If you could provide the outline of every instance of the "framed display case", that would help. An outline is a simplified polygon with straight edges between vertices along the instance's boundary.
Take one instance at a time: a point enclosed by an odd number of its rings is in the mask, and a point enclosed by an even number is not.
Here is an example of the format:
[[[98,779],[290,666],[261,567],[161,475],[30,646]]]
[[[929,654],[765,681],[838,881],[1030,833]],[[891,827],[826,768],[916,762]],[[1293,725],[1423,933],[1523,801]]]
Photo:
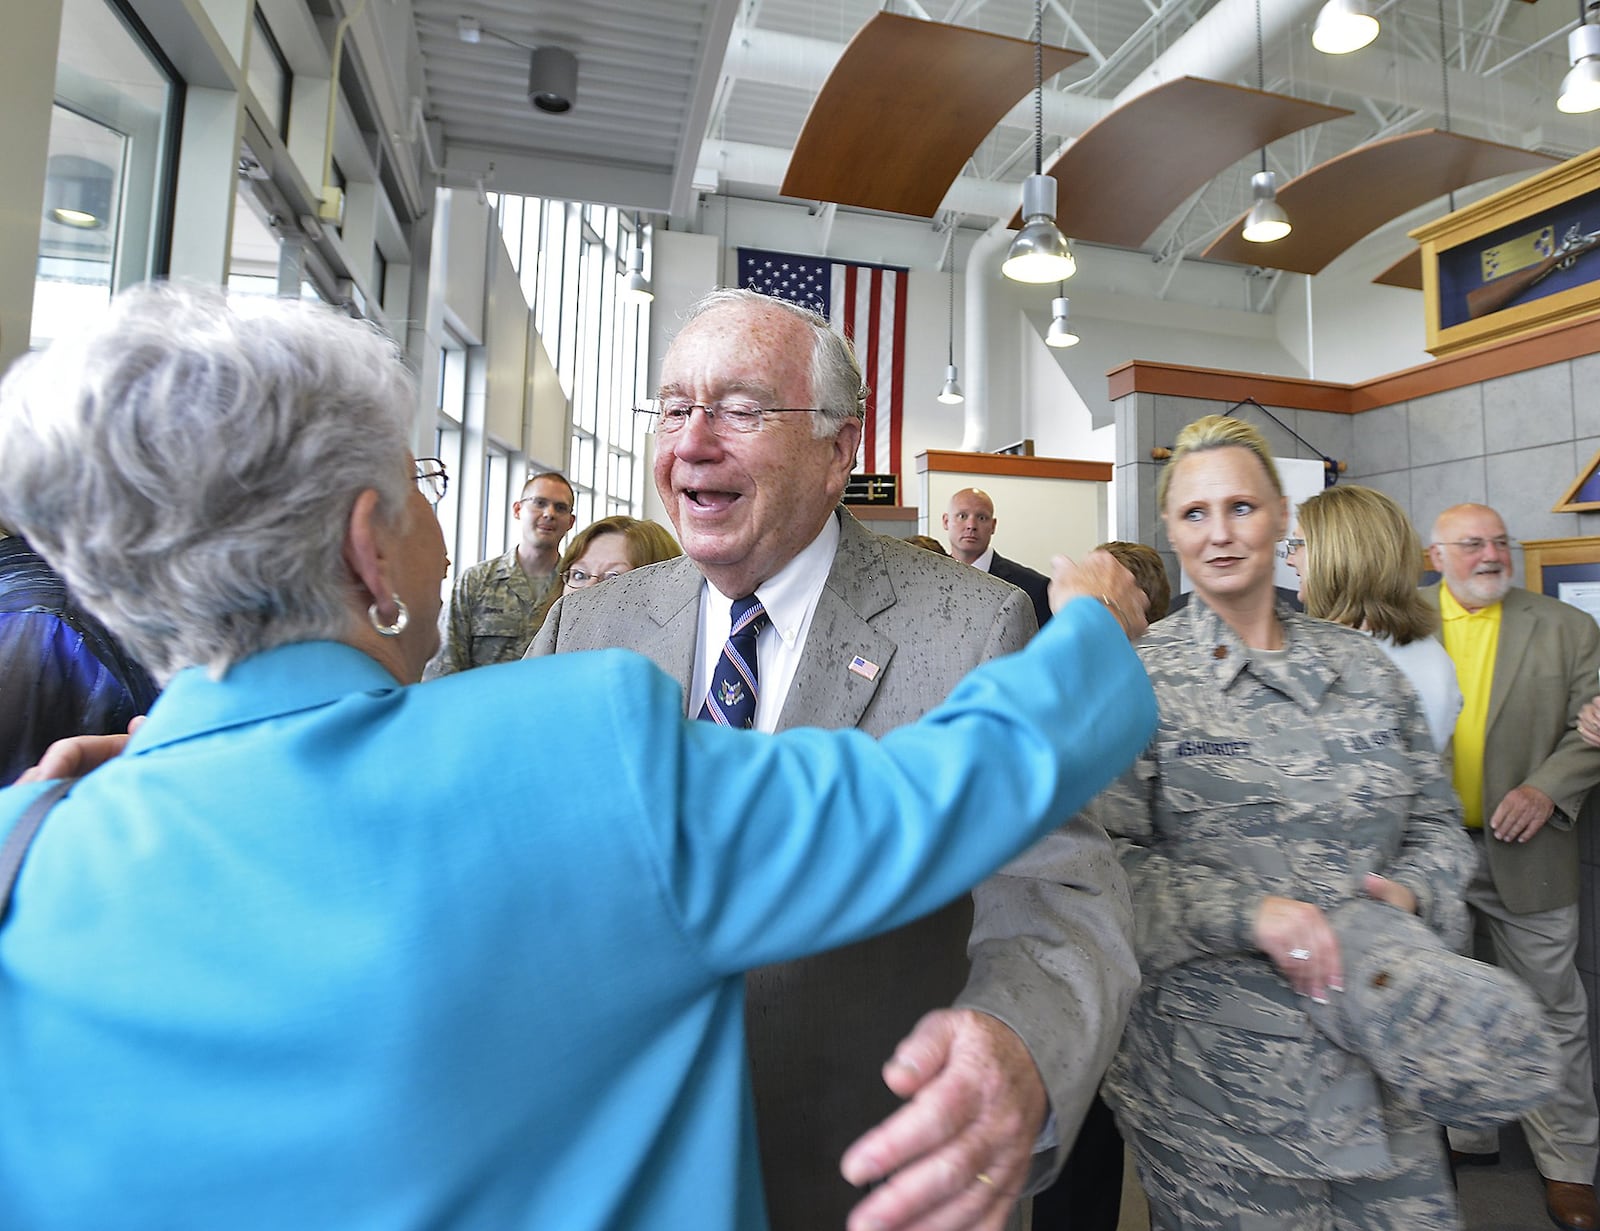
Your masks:
[[[1410,233],[1421,245],[1427,351],[1440,356],[1600,313],[1600,149],[1596,150],[1544,171]]]
[[[1578,607],[1600,620],[1600,535],[1560,539],[1523,541],[1525,586],[1530,590]]]

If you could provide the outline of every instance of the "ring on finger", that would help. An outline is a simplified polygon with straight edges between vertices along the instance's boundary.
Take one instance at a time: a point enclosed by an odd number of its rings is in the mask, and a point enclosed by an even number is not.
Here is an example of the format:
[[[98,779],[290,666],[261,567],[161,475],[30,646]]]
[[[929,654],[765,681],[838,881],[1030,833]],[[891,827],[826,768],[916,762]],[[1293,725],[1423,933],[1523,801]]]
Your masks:
[[[1302,947],[1298,947],[1289,949],[1287,956],[1291,959],[1297,961],[1308,961],[1312,955],[1309,949]]]
[[[980,1171],[974,1177],[979,1184],[989,1187],[993,1187],[995,1182],[989,1175],[984,1172]]]

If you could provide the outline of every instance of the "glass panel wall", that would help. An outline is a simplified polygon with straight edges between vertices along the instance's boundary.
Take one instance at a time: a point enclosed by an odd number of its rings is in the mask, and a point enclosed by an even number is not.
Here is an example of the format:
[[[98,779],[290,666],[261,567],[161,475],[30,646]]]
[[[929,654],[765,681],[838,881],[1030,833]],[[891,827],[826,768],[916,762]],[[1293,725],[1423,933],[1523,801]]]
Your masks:
[[[290,67],[263,13],[258,7],[254,13],[254,24],[246,68],[247,82],[281,138],[287,143],[293,77]]]
[[[278,293],[281,240],[269,224],[265,211],[253,193],[240,190],[236,193],[229,259],[227,287],[230,294],[274,296]]]
[[[485,527],[484,559],[502,555],[508,550],[511,523],[509,510],[513,499],[510,489],[510,456],[504,449],[491,445],[488,450],[483,523]]]
[[[461,481],[463,470],[464,421],[468,354],[462,342],[452,334],[448,336],[440,355],[439,384],[436,394],[435,455],[444,462],[451,479],[446,495],[436,508],[447,549],[451,559],[450,578],[452,582],[463,566],[481,557],[473,552],[468,560],[459,541]]]
[[[501,232],[533,314],[535,327],[551,357],[572,410],[567,474],[574,487],[578,526],[612,513],[637,514],[643,502],[643,429],[631,411],[648,401],[649,306],[625,303],[620,287],[635,240],[648,244],[648,232],[636,231],[634,218],[612,207],[508,196],[495,198]]]
[[[30,344],[36,348],[95,319],[115,290],[164,272],[174,130],[179,93],[175,77],[123,19],[120,9],[104,0],[64,0],[54,106],[50,134]]]

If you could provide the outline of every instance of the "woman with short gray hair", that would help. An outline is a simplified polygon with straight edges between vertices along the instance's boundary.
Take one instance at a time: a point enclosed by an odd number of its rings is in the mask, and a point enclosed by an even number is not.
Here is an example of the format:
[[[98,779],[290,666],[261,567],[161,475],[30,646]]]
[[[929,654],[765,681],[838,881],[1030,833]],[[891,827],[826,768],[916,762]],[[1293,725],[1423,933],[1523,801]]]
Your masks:
[[[1057,573],[1058,616],[1024,652],[983,667],[924,722],[874,741],[855,731],[763,734],[686,721],[679,687],[642,657],[614,650],[493,666],[412,687],[435,648],[446,549],[428,499],[444,495],[444,467],[406,449],[415,393],[392,344],[370,326],[291,300],[236,310],[217,292],[155,286],[118,296],[103,323],[18,367],[0,387],[0,516],[28,534],[91,609],[153,666],[168,686],[119,758],[72,783],[0,790],[0,1222],[31,1231],[331,1228],[760,1231],[765,1222],[743,1044],[743,972],[899,927],[965,891],[1089,799],[1143,744],[1155,722],[1149,686],[1107,602],[1132,608],[1132,582],[1108,557]]]
[[[162,683],[188,663],[206,664],[217,677],[239,660],[281,644],[346,636],[351,619],[342,555],[349,511],[360,491],[374,490],[380,515],[391,521],[434,520],[425,508],[410,514],[406,431],[413,390],[392,342],[370,325],[340,320],[329,345],[331,313],[231,312],[220,293],[145,287],[120,301],[101,333],[57,343],[47,355],[30,356],[8,379],[6,504],[28,518],[31,538],[84,604],[117,630]],[[411,650],[435,637],[435,608],[420,610],[392,644]],[[380,601],[384,625],[403,618],[385,594]]]

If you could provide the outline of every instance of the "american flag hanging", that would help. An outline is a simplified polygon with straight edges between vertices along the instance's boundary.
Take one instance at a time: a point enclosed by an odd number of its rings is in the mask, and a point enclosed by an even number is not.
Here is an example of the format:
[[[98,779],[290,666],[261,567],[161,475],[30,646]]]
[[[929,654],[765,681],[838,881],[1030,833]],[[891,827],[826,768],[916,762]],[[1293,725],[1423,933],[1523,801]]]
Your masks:
[[[779,297],[816,311],[829,320],[835,331],[853,342],[868,387],[863,442],[857,469],[866,473],[900,474],[903,402],[905,333],[908,269],[861,264],[744,248],[738,249],[739,287]]]

